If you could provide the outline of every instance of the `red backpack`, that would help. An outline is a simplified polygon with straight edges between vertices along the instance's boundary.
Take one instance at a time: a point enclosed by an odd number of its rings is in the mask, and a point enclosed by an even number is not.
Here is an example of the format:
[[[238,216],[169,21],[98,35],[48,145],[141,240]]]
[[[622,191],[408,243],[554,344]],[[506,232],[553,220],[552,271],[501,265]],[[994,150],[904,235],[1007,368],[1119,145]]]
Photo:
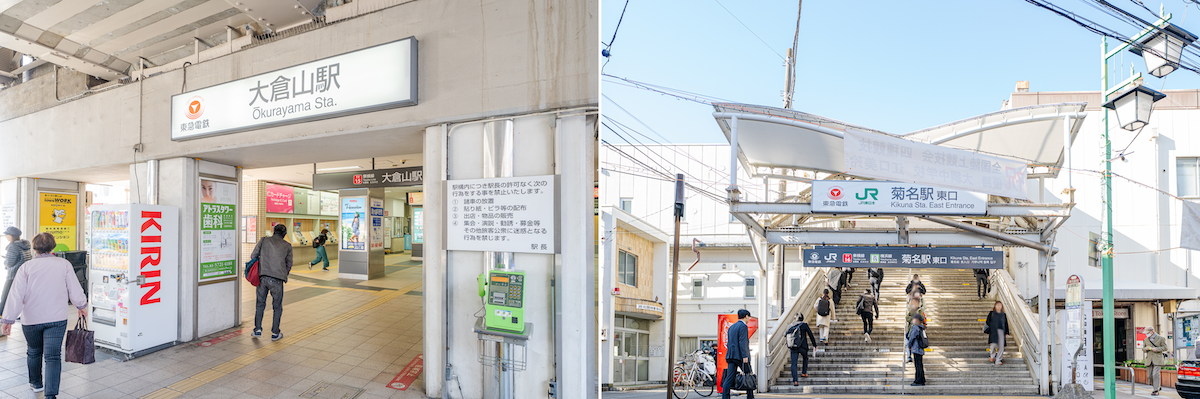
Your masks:
[[[245,277],[248,282],[253,286],[257,287],[260,283],[259,272],[259,268],[258,266],[259,262],[259,258],[255,258],[247,262],[245,268]]]

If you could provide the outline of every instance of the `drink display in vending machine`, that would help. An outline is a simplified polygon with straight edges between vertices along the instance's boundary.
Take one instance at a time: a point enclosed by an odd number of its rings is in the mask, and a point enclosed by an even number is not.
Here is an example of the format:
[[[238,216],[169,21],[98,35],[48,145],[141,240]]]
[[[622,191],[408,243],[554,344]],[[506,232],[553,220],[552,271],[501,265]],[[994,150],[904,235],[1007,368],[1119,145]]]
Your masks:
[[[124,205],[98,205],[92,207],[90,239],[91,249],[88,274],[90,326],[95,332],[95,341],[98,346],[129,358],[174,345],[178,336],[178,210],[174,206],[129,204]]]

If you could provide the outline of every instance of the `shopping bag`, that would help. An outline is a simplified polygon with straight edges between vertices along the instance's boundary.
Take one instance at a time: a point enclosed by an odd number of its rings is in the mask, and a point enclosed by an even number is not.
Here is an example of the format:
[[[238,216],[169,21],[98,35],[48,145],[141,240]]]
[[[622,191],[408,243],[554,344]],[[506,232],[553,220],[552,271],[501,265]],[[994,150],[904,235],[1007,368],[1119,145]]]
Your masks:
[[[259,262],[258,258],[254,258],[247,262],[244,269],[245,271],[245,278],[251,285],[256,287],[260,284],[258,264]]]
[[[94,332],[86,329],[86,319],[80,316],[74,329],[67,332],[65,339],[65,360],[68,362],[84,364],[90,364],[95,362]]]

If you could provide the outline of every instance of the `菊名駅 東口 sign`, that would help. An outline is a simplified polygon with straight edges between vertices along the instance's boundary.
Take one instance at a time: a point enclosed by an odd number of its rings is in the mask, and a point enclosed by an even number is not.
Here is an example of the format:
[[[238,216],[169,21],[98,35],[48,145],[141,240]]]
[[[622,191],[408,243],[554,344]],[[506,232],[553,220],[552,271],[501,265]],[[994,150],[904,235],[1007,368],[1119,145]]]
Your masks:
[[[558,254],[556,183],[556,175],[503,178],[456,180],[447,181],[448,226],[446,234],[447,250],[515,252],[547,254]]]
[[[270,72],[171,96],[171,139],[177,141],[331,117],[413,105],[417,103],[417,39],[411,37]]]
[[[405,168],[383,169],[365,171],[313,174],[313,190],[335,190],[349,188],[376,188],[406,186],[418,186],[423,184],[423,167],[409,167]]]
[[[925,214],[982,215],[986,212],[987,194],[975,193],[959,189],[948,189],[913,183],[878,181],[816,180],[812,183],[812,212],[829,213],[862,214]]]
[[[862,246],[818,246],[812,249],[803,249],[804,267],[890,267],[923,268],[977,269],[999,269],[1003,267],[1003,252],[985,248],[951,247],[884,247]]]

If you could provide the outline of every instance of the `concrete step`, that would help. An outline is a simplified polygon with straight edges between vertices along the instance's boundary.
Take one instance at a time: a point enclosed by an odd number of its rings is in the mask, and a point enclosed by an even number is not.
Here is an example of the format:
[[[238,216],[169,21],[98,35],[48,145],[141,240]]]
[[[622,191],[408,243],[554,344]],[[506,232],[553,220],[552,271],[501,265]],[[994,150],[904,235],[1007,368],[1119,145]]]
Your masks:
[[[868,371],[864,370],[846,370],[842,371],[832,370],[818,370],[813,368],[811,361],[808,373],[810,379],[835,378],[887,378],[896,376],[903,371],[898,368],[891,370]],[[1006,381],[1010,378],[1030,378],[1029,371],[1013,368],[1005,370],[986,370],[987,377]],[[927,366],[926,371],[927,378],[939,377],[943,380],[963,375],[963,371],[949,368],[933,369]],[[790,367],[779,374],[781,378],[790,378]],[[910,376],[913,371],[912,366],[907,371]]]
[[[895,385],[911,383],[915,377],[915,371],[910,369],[908,373],[902,376],[898,374],[883,378],[856,377],[846,378],[813,378],[811,374],[809,378],[803,378],[802,384],[811,386],[816,385]],[[928,374],[926,374],[927,384],[946,385],[983,385],[987,384],[1008,386],[1015,385],[1034,385],[1034,379],[1027,375],[1023,378],[1004,379],[1003,384],[998,384],[996,380],[987,376],[965,377],[951,377],[947,376],[939,380]],[[790,382],[790,373],[785,380]],[[959,394],[970,392],[965,390]]]
[[[919,395],[961,395],[965,392],[969,392],[973,395],[1034,396],[1038,396],[1038,387],[1034,385],[997,385],[992,381],[984,382],[978,385],[940,385],[937,381],[929,379],[926,386],[914,387],[907,384],[912,382],[910,378],[895,385],[809,385],[793,386],[789,384],[785,385],[774,385],[770,388],[772,393],[846,394],[896,394]]]

